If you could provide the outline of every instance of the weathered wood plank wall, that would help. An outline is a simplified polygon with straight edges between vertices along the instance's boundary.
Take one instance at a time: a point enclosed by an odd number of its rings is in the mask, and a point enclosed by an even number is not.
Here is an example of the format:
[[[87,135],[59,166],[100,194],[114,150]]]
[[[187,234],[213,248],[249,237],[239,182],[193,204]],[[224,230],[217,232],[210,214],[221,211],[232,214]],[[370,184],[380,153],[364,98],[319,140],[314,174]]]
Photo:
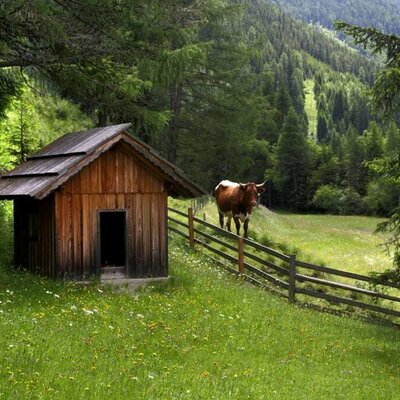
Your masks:
[[[97,273],[99,268],[98,249],[98,235],[97,228],[98,210],[125,209],[127,213],[127,269],[130,277],[167,276],[167,209],[167,194],[164,190],[164,183],[124,149],[122,145],[118,145],[84,168],[61,187],[55,194],[56,242],[55,250],[58,270],[61,275],[79,276]]]
[[[48,276],[55,276],[54,268],[55,264],[54,243],[55,217],[54,208],[54,196],[51,195],[44,200],[40,201],[29,198],[19,198],[14,201],[14,262],[16,266],[21,266],[33,272]]]

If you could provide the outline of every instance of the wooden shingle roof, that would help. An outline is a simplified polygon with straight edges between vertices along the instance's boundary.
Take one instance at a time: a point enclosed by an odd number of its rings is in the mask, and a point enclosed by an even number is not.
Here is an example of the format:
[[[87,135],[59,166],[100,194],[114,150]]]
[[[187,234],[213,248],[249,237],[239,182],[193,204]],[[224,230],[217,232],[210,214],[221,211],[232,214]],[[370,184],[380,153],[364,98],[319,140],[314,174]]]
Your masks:
[[[197,197],[205,194],[204,190],[188,179],[179,168],[163,158],[152,148],[138,139],[126,132],[131,124],[121,124],[66,134],[48,145],[35,154],[31,156],[22,164],[14,169],[3,174],[0,178],[0,199],[10,199],[20,196],[28,196],[38,199],[43,199],[83,168],[117,143],[123,142],[143,161],[150,164],[164,180],[168,182],[168,190],[170,194],[185,197]]]

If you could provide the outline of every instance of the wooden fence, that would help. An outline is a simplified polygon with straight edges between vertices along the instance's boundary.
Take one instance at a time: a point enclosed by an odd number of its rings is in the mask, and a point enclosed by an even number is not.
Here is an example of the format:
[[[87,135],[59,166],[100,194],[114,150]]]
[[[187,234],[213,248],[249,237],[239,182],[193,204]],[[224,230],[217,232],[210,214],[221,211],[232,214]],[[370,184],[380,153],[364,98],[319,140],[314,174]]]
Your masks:
[[[191,200],[191,206],[194,215],[198,214],[203,208],[210,200],[211,196],[207,194],[202,196]]]
[[[400,285],[392,284],[382,284],[372,277],[304,262],[297,260],[295,255],[286,255],[252,240],[244,238],[221,228],[195,216],[190,206],[187,213],[169,207],[169,230],[187,238],[191,246],[199,244],[212,254],[214,259],[230,271],[253,283],[275,289],[293,303],[299,295],[325,300],[330,303],[346,305],[366,310],[376,316],[376,313],[394,317],[400,317],[400,297],[397,296]]]

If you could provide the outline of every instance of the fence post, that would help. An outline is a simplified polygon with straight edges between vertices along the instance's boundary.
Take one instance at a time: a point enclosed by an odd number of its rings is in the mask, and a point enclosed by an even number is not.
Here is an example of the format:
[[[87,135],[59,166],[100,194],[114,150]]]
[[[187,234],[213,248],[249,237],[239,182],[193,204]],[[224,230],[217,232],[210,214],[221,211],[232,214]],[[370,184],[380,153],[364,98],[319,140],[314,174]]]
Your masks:
[[[294,255],[290,255],[289,264],[289,300],[290,304],[295,302],[296,282],[296,256]]]
[[[194,224],[193,215],[193,211],[192,207],[189,207],[188,210],[188,219],[189,237],[189,243],[191,247],[194,247]]]
[[[239,274],[241,277],[244,276],[245,271],[244,270],[244,241],[242,236],[241,235],[238,239],[238,260]]]

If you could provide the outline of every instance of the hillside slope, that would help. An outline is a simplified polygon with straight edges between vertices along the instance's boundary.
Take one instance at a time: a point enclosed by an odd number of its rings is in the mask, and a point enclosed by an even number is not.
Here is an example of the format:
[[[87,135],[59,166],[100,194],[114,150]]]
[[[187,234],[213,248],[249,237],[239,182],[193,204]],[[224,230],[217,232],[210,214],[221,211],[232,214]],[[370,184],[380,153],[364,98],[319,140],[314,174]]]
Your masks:
[[[381,1],[369,0],[355,0],[351,1],[345,0],[321,0],[316,2],[311,0],[303,0],[300,2],[297,0],[271,0],[269,1],[282,7],[282,9],[294,16],[307,22],[311,22],[321,24],[326,27],[332,28],[334,20],[343,20],[349,23],[364,26],[371,26],[387,33],[400,34],[400,29],[398,21],[400,10],[400,3],[395,0],[385,0]]]
[[[213,399],[371,399],[396,398],[398,391],[400,333],[396,330],[329,315],[289,305],[286,301],[227,275],[172,236],[170,242],[170,260],[172,280],[166,285],[154,285],[134,295],[117,294],[97,285],[85,286],[36,278],[29,275],[0,270],[0,365],[0,397],[11,398],[75,399],[79,398],[102,399]]]
[[[253,210],[249,230],[249,236],[257,241],[281,251],[286,254],[297,253],[299,259],[324,265],[333,268],[366,275],[373,271],[383,271],[392,267],[392,261],[381,244],[387,239],[383,233],[374,234],[377,224],[384,219],[375,217],[299,214],[272,211],[263,206]],[[210,202],[200,211],[206,215],[207,221],[219,226],[217,208],[214,202]],[[171,207],[179,207],[180,203],[175,202]]]

